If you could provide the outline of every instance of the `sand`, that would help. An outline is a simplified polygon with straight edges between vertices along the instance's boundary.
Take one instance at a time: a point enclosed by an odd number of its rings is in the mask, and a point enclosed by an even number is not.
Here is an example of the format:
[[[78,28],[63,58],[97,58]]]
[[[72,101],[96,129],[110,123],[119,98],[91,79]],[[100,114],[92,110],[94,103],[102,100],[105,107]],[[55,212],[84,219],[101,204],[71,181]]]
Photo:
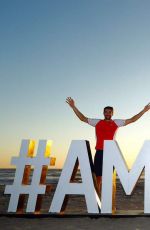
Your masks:
[[[144,203],[144,180],[139,180],[137,185],[132,195],[127,197],[124,193],[122,186],[118,179],[117,183],[116,204],[117,211],[116,216],[112,216],[102,217],[101,215],[93,216],[88,216],[85,200],[84,196],[78,196],[74,195],[70,196],[67,207],[65,213],[67,215],[73,215],[66,217],[67,216],[55,217],[49,216],[48,211],[57,185],[54,185],[52,191],[43,196],[43,202],[41,210],[42,215],[38,216],[38,215],[33,218],[29,215],[20,217],[8,216],[7,210],[10,197],[9,195],[4,195],[4,190],[5,186],[3,185],[0,186],[0,223],[1,229],[11,229],[9,230],[18,229],[44,229],[48,228],[54,230],[59,228],[63,230],[86,229],[103,229],[107,230],[112,229],[118,230],[119,229],[134,230],[150,229],[150,216],[145,217],[143,213]],[[131,214],[133,215],[128,217],[127,216],[122,214]],[[142,214],[139,216],[134,216],[134,214]],[[25,207],[24,212],[25,214]],[[118,216],[122,215],[124,216]]]
[[[139,212],[143,212],[144,206],[144,180],[142,179],[140,180],[139,180],[132,195],[129,196],[125,195],[124,191],[121,184],[119,180],[117,180],[116,204],[116,208],[119,213],[119,210],[129,211],[136,210],[142,210]],[[68,214],[87,214],[87,211],[85,199],[83,195],[70,195],[69,198],[68,204],[65,213]],[[41,209],[41,213],[45,214],[48,213],[50,206],[57,184],[54,184],[52,190],[44,195],[43,196],[43,200]],[[5,187],[4,185],[0,185],[0,214],[6,214],[7,212],[10,196],[11,195],[4,195],[4,191]],[[25,204],[24,208],[24,212],[25,212],[26,204]]]
[[[85,229],[86,230],[90,229],[97,230],[113,230],[144,230],[142,229],[149,230],[150,228],[150,218],[147,217],[125,218],[94,218],[85,217],[81,218],[51,218],[53,217],[45,218],[38,218],[34,219],[24,218],[16,218],[4,217],[0,217],[0,223],[1,229],[10,230],[27,229],[36,229],[36,230],[40,229],[65,230],[77,230],[77,229],[81,230]]]

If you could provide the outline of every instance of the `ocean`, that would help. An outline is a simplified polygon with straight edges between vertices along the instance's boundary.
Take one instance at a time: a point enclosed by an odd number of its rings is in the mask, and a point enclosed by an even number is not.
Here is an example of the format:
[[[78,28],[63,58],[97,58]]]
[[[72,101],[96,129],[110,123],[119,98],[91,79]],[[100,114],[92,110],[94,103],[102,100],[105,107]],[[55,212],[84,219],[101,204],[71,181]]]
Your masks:
[[[15,178],[15,173],[16,169],[0,169],[0,185],[4,185],[13,184],[14,176]],[[62,171],[62,169],[49,169],[47,173],[46,180],[46,184],[57,184]],[[79,182],[81,182],[81,177],[79,169],[76,176],[76,180]],[[139,181],[142,180],[143,182],[144,176],[144,172],[143,172],[139,180]],[[32,171],[30,176],[30,180],[31,180],[33,171]],[[117,180],[119,179],[117,175]]]
[[[15,178],[15,173],[16,169],[0,169],[0,185],[6,185],[13,184],[14,176]],[[46,184],[57,184],[62,171],[62,169],[49,169],[47,173],[46,180]],[[80,182],[81,180],[80,173],[78,170],[76,177],[76,179]],[[33,172],[32,170],[30,177],[30,181],[31,180]]]

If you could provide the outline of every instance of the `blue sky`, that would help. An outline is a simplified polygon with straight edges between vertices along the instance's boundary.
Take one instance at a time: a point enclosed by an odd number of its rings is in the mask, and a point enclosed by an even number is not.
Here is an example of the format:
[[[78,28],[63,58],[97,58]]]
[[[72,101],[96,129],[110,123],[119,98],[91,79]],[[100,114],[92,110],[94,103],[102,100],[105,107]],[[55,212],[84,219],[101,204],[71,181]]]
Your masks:
[[[86,139],[90,141],[93,155],[94,155],[95,135],[93,128],[79,121],[65,102],[66,97],[70,96],[75,99],[76,105],[87,117],[102,118],[102,111],[104,106],[111,105],[115,108],[114,118],[128,118],[139,112],[149,102],[150,68],[150,2],[145,0],[129,0],[124,1],[114,0],[75,0],[59,0],[55,1],[49,0],[0,0],[0,105],[1,109],[0,124],[1,129],[0,136],[0,167],[8,167],[11,157],[18,154],[20,145],[22,139],[35,139],[38,143],[38,139],[53,139],[53,153],[56,157],[56,167],[62,167],[70,144],[72,139]],[[144,140],[149,138],[150,134],[149,127],[150,123],[149,119],[150,115],[147,113],[138,121],[128,127],[120,128],[117,138],[125,157],[132,162]]]

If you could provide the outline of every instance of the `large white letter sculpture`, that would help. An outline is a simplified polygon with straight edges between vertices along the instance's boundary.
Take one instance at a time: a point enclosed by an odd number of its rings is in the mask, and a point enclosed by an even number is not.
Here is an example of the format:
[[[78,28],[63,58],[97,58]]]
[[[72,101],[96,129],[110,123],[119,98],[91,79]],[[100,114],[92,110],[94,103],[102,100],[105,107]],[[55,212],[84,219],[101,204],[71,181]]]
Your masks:
[[[65,196],[68,194],[81,194],[85,195],[86,204],[87,204],[88,213],[99,213],[100,205],[101,207],[100,201],[95,190],[91,169],[92,165],[92,159],[88,141],[82,140],[73,140],[71,143],[67,157],[56,189],[51,205],[49,212],[55,213],[59,213],[62,209],[62,207],[65,201]],[[71,180],[73,179],[74,175],[73,175],[77,169],[77,161],[79,162],[82,181],[82,183],[71,183],[70,179]]]
[[[15,211],[22,212],[23,210],[24,202],[25,198],[24,194],[29,194],[29,199],[28,199],[26,212],[31,212],[38,211],[40,210],[41,202],[41,194],[45,194],[46,188],[45,182],[46,178],[46,175],[48,168],[49,165],[54,165],[55,163],[55,158],[51,158],[50,156],[51,146],[51,141],[41,140],[39,142],[37,153],[35,157],[33,156],[34,152],[35,145],[34,141],[27,140],[23,140],[22,143],[20,151],[20,156],[18,157],[13,157],[11,163],[15,165],[16,165],[16,171],[13,185],[7,185],[5,189],[5,194],[11,194],[10,202],[9,205],[8,212],[17,212]],[[33,175],[32,177],[31,184],[29,184],[29,177],[32,164],[34,167]]]
[[[104,146],[103,172],[102,187],[102,200],[101,213],[112,213],[112,180],[113,168],[115,168],[125,191],[126,195],[131,195],[132,192],[145,166],[145,179],[144,200],[144,213],[150,213],[150,141],[145,141],[143,146],[131,170],[129,172],[126,163],[117,143],[118,142],[112,141],[105,141]]]

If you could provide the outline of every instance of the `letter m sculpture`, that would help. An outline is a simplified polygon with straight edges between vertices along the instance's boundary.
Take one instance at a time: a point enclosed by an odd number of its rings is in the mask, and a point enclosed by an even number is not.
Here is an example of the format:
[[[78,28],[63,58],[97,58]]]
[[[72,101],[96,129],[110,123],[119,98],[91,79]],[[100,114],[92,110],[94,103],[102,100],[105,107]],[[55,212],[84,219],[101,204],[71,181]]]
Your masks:
[[[131,170],[129,171],[123,156],[116,141],[105,141],[104,144],[104,152],[103,167],[102,188],[101,213],[112,213],[112,204],[113,180],[112,182],[113,169],[115,168],[118,176],[126,194],[127,195],[131,195],[132,192],[144,168],[145,168],[145,172],[144,203],[144,213],[150,213],[150,140],[146,140],[139,153],[133,165]]]

